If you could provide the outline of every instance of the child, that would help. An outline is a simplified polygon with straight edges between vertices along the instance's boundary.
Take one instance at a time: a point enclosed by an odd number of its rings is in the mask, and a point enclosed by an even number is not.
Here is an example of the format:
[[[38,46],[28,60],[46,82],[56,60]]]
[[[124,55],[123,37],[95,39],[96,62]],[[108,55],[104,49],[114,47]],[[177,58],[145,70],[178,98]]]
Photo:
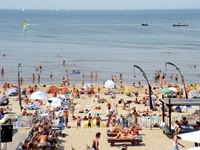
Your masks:
[[[81,128],[81,120],[80,116],[78,116],[77,123],[77,129],[80,128]]]

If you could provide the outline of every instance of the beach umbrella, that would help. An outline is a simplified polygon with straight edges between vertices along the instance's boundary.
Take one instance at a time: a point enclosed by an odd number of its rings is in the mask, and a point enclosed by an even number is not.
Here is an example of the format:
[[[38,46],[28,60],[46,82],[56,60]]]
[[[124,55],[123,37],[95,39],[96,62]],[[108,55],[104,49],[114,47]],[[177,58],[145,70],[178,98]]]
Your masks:
[[[171,90],[167,88],[163,88],[162,90],[161,88],[161,93],[165,93],[163,94],[168,93],[173,92]]]
[[[6,96],[7,98],[10,94],[14,93],[18,93],[18,90],[20,89],[16,88],[12,88],[10,89],[6,92]]]
[[[84,89],[90,89],[91,87],[87,84],[81,87]]]
[[[179,137],[183,140],[193,142],[200,143],[200,131],[196,131],[187,133],[181,134],[179,134],[178,137]]]
[[[105,88],[108,88],[113,89],[115,87],[115,83],[111,80],[107,80],[104,84]]]
[[[35,91],[37,92],[33,92],[30,97],[32,99],[44,99],[48,97],[46,93],[42,91]]]
[[[174,87],[169,87],[168,89],[174,92],[177,92],[177,89]]]
[[[62,99],[57,97],[53,97],[49,99],[48,99],[47,103],[47,107],[48,106],[52,105],[50,106],[55,107],[61,106]],[[51,104],[48,102],[50,99],[52,101]]]

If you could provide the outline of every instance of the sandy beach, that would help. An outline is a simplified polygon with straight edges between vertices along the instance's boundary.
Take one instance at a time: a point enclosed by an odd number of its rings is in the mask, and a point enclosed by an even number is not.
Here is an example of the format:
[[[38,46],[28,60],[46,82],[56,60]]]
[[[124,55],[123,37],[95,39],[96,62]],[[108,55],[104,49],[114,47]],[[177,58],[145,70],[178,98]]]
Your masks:
[[[86,109],[90,110],[91,115],[93,116],[99,112],[102,122],[105,126],[107,118],[107,108],[106,104],[109,102],[115,110],[116,103],[118,105],[117,107],[118,113],[117,117],[118,119],[120,114],[124,115],[128,114],[128,107],[123,111],[123,104],[118,104],[118,100],[122,99],[125,101],[130,100],[132,101],[136,99],[136,96],[127,96],[124,92],[126,86],[130,93],[139,92],[138,99],[139,101],[145,95],[145,89],[147,89],[146,85],[142,88],[134,88],[130,85],[125,86],[121,89],[118,85],[116,89],[111,89],[115,94],[116,98],[112,99],[111,98],[112,95],[103,94],[109,90],[100,85],[93,85],[95,93],[90,95],[86,94],[81,94],[79,98],[73,98],[73,102],[75,103],[75,109],[74,116],[76,117],[80,116],[82,118],[89,115],[84,113],[79,113],[80,110],[85,110]],[[123,144],[120,143],[115,146],[111,147],[107,140],[107,130],[111,127],[97,128],[96,126],[91,128],[85,128],[81,127],[81,129],[76,129],[76,120],[71,120],[71,113],[69,113],[69,122],[68,124],[71,128],[61,131],[66,134],[66,137],[59,137],[59,143],[61,149],[69,150],[73,148],[76,150],[86,150],[88,145],[90,148],[92,144],[92,140],[97,132],[101,132],[101,136],[99,140],[100,145],[99,146],[100,150],[118,150],[122,148]],[[141,125],[142,130],[139,132],[142,137],[143,142],[138,145],[130,145],[130,143],[124,143],[128,145],[128,150],[140,149],[143,150],[149,149],[152,150],[168,150],[172,148],[172,140],[167,137],[160,128],[151,128]],[[25,129],[21,128],[15,133],[13,137],[13,142],[8,143],[8,149],[12,149],[16,148],[18,143],[24,140],[30,129]],[[19,101],[12,100],[17,97],[14,97],[9,96],[9,105],[17,115],[20,113]],[[148,108],[143,104],[137,104],[131,103],[130,108],[136,107],[136,110],[143,111]],[[181,140],[178,141],[186,147],[178,147],[181,149],[187,149],[193,146],[194,143]],[[39,110],[46,110],[47,106],[47,100],[53,96],[52,94],[48,94],[48,97],[49,98],[44,99],[43,105],[41,105]],[[95,95],[99,95],[101,99],[102,97],[108,102],[102,103],[95,102]],[[38,85],[38,90],[46,92],[51,85],[47,85],[45,88],[43,85]],[[160,100],[162,97],[160,89],[153,89],[153,94],[158,96]],[[186,113],[184,109],[183,112],[179,113],[173,112],[172,116],[180,117]],[[75,87],[69,86],[68,88],[70,92],[74,88],[80,89],[81,85],[76,85]],[[194,107],[196,108],[188,109],[188,114],[192,114],[198,108]],[[154,116],[158,116],[159,112],[157,111],[153,111]],[[3,94],[3,85],[0,85],[1,94]],[[102,108],[99,110],[95,110],[95,108],[100,106]],[[28,87],[30,85],[24,85],[20,88]],[[85,121],[82,119],[81,124],[83,125]],[[26,110],[29,112],[33,112],[35,110]],[[22,105],[25,106],[25,104],[22,100]],[[100,93],[98,93],[98,88],[100,88]],[[57,85],[55,85],[59,88],[63,88]],[[53,120],[56,122],[59,120]],[[30,97],[30,94],[27,96]],[[62,114],[62,111],[59,113]]]

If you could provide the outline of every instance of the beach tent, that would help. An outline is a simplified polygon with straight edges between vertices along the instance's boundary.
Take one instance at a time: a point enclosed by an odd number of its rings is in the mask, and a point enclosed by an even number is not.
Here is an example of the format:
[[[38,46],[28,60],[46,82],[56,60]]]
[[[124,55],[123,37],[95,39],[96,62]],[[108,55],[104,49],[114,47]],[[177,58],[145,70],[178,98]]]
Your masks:
[[[53,94],[56,92],[57,94],[59,90],[59,88],[55,86],[51,86],[48,90],[48,92],[46,93]]]
[[[53,97],[47,100],[51,100],[52,100],[51,107],[56,107],[61,106],[62,99],[57,97]],[[47,101],[47,106],[50,106],[50,103]]]
[[[68,88],[64,87],[63,89],[62,87],[62,94],[65,94],[66,91],[69,91]]]

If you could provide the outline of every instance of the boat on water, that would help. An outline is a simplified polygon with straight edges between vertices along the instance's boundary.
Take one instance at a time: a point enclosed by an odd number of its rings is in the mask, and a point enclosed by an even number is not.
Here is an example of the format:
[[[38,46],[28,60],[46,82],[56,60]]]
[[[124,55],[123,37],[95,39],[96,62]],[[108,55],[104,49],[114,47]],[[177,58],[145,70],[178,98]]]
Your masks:
[[[182,23],[177,23],[173,24],[173,26],[190,26],[188,24]]]
[[[143,23],[140,25],[144,26],[148,26],[148,24],[147,23]]]
[[[27,31],[27,27],[26,20],[24,20],[23,29],[23,31]]]

